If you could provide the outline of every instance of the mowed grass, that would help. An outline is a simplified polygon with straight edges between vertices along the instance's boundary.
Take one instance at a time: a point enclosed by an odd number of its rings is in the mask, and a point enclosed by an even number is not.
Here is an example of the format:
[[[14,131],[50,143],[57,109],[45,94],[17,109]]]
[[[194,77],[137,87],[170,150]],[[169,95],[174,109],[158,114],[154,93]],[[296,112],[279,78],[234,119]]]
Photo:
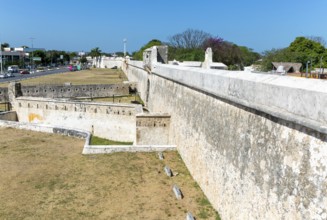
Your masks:
[[[188,172],[177,152],[164,153],[164,161],[159,160],[156,153],[118,153],[106,155],[91,155],[85,156],[81,155],[84,140],[64,136],[27,131],[0,128],[0,219],[120,219],[186,219],[186,211],[191,211],[199,219],[220,219]],[[185,197],[181,200],[176,199],[172,191],[173,184],[177,184],[182,190]],[[168,178],[163,171],[164,165],[169,165],[176,176]]]
[[[19,82],[23,85],[27,85],[50,84],[63,84],[67,82],[71,82],[71,83],[76,85],[87,84],[109,84],[120,83],[127,80],[127,78],[122,70],[118,69],[105,69],[94,68],[87,70],[77,71],[57,74],[47,75],[36,78],[23,80]],[[8,83],[0,83],[0,87],[8,87]]]
[[[92,98],[77,98],[77,100],[81,100],[97,102],[104,102],[121,103],[129,103],[140,104],[144,105],[143,101],[142,100],[138,94],[129,94],[131,95],[123,96],[106,97],[102,97],[96,98],[98,97]]]
[[[96,136],[92,136],[91,139],[90,144],[93,145],[133,145],[133,142],[123,142],[117,141],[101,138]]]
[[[8,111],[8,104],[6,103],[0,103],[0,112],[3,111]]]

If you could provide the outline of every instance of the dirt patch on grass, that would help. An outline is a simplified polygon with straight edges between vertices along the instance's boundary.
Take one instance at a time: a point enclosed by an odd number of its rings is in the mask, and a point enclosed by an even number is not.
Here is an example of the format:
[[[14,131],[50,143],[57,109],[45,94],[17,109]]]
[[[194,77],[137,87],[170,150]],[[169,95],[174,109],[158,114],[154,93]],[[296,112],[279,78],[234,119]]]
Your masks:
[[[107,155],[94,155],[84,156],[80,154],[85,140],[50,134],[11,129],[0,129],[0,219],[120,219],[185,219],[187,211],[191,211],[198,219],[219,219],[216,213],[188,172],[177,152],[164,153],[165,157],[164,161],[159,160],[156,153],[119,153]],[[177,184],[181,188],[185,197],[182,201],[176,199],[172,191],[173,184]],[[163,168],[165,164],[169,165],[177,176],[170,178],[165,175]]]

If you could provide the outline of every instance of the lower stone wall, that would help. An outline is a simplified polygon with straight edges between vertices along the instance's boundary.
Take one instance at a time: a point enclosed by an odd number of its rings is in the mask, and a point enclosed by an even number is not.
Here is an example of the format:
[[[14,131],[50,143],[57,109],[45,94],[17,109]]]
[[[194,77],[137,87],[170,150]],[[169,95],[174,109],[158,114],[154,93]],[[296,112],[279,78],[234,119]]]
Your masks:
[[[139,93],[140,97],[147,106],[147,104],[149,91],[150,85],[149,74],[143,70],[143,62],[141,61],[129,61],[128,65],[127,66],[125,62],[121,69],[124,71],[128,78],[130,82],[136,82],[136,86],[137,90]]]
[[[8,112],[0,112],[0,120],[13,121],[17,121],[18,119],[17,120],[17,115],[15,111],[10,111]]]
[[[104,154],[120,152],[153,152],[172,151],[176,151],[176,146],[170,145],[90,145],[91,133],[83,130],[77,129],[72,129],[63,127],[59,127],[51,126],[43,124],[35,124],[29,123],[8,121],[4,120],[0,120],[0,128],[11,128],[29,130],[40,132],[49,133],[53,133],[80,138],[84,138],[85,142],[82,153],[85,154]]]
[[[106,57],[102,57],[100,58],[94,58],[92,64],[92,65],[97,67],[98,68],[121,68],[123,60],[123,58],[118,58]]]
[[[84,85],[72,85],[68,84],[66,85],[43,85],[23,86],[21,87],[22,95],[25,96],[35,97],[52,98],[61,98],[84,97],[107,97],[111,96],[116,95],[116,96],[129,95],[129,91],[130,83],[121,83],[119,84],[106,84]]]
[[[91,132],[93,135],[113,140],[120,141],[133,142],[135,141],[136,119],[135,115],[142,112],[142,105],[115,104],[107,103],[76,102],[61,100],[46,99],[33,97],[20,97],[16,99],[14,106],[17,113],[19,122],[41,123],[59,127],[63,126],[68,128],[81,129]]]
[[[8,88],[0,88],[0,102],[4,102],[8,101]]]

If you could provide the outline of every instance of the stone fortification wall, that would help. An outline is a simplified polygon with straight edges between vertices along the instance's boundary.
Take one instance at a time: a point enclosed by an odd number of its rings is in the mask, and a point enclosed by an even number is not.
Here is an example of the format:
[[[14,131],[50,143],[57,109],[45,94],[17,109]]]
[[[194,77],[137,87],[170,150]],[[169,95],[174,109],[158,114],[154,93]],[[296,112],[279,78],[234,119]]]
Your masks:
[[[0,120],[13,121],[17,121],[18,119],[17,120],[17,115],[15,111],[10,111],[8,112],[0,112]]]
[[[149,78],[149,74],[143,70],[143,62],[141,61],[129,61],[127,66],[125,62],[123,66],[122,65],[122,69],[124,72],[129,74],[128,77],[129,81],[134,82],[136,82],[136,87],[141,99],[144,101],[145,105],[147,105],[148,96],[149,92],[149,85],[150,83]]]
[[[0,88],[0,102],[8,101],[8,88]]]
[[[203,70],[191,68],[176,67],[158,64],[153,70],[151,75],[132,65],[125,68],[128,77],[142,85],[149,84],[149,94],[141,94],[142,98],[148,96],[148,108],[154,112],[163,112],[171,115],[170,136],[170,144],[176,144],[179,151],[185,163],[193,176],[223,219],[326,219],[327,215],[327,137],[325,131],[326,114],[322,110],[325,105],[327,92],[323,88],[324,82],[269,75],[209,70]],[[140,87],[142,92],[147,92],[146,88]]]
[[[61,98],[84,97],[108,97],[114,95],[129,95],[129,83],[121,83],[119,84],[105,84],[83,85],[69,85],[71,84],[63,85],[45,85],[21,86],[22,95],[25,96],[35,97],[54,98]]]
[[[100,58],[94,58],[92,64],[98,68],[121,68],[123,60],[123,58],[118,58],[106,57],[102,57]]]
[[[136,144],[139,145],[167,145],[169,142],[169,137],[170,119],[170,115],[164,114],[140,114],[136,116]]]
[[[135,116],[138,113],[142,113],[142,105],[114,104],[106,103],[76,102],[61,100],[46,99],[33,97],[18,97],[15,102],[15,106],[14,107],[17,113],[18,119],[21,122],[41,123],[56,126],[61,126],[86,130],[97,136],[113,140],[133,142],[135,139],[136,121]]]

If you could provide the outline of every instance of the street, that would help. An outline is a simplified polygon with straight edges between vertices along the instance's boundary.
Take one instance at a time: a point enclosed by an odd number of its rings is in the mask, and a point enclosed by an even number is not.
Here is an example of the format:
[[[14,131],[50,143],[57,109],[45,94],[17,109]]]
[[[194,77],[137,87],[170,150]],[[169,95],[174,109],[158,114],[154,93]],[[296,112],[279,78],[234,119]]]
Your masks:
[[[47,75],[61,73],[65,72],[69,72],[69,69],[65,66],[63,67],[55,68],[50,70],[46,70],[41,72],[37,72],[30,74],[26,74],[14,73],[14,77],[2,78],[0,78],[0,83],[4,82],[17,81],[23,80],[29,78],[33,78]]]

